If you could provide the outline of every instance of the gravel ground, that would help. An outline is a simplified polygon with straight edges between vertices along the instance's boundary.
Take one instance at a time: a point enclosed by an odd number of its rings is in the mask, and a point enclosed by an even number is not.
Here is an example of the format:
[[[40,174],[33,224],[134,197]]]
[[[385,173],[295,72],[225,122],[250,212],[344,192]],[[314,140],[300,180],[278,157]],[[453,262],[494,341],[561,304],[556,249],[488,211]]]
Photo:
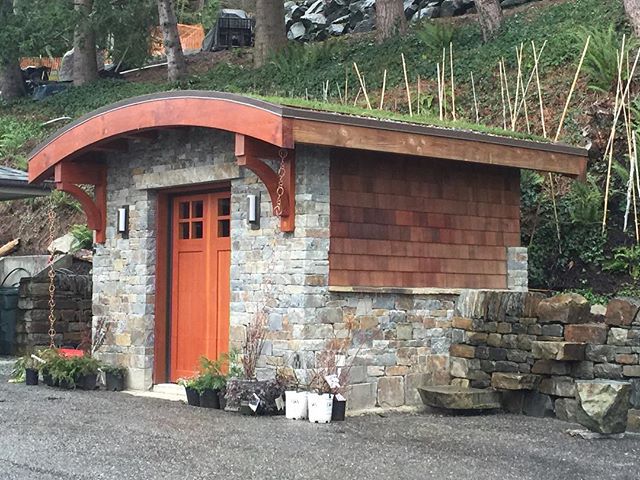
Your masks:
[[[431,413],[375,415],[348,418],[344,423],[317,425],[278,418],[256,418],[191,407],[182,404],[109,392],[69,392],[43,386],[31,387],[6,383],[7,367],[0,362],[0,476],[1,480],[98,479],[201,479],[218,477],[228,479],[448,479],[640,479],[640,436],[628,436],[621,440],[583,440],[568,436],[565,432],[570,425],[559,421],[504,414],[484,416],[451,416]]]

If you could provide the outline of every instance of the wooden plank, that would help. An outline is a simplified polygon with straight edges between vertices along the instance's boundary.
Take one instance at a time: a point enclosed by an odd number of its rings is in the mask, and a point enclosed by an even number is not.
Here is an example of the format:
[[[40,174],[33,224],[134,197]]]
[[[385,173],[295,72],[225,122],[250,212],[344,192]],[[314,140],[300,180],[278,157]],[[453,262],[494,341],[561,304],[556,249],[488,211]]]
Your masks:
[[[100,111],[52,137],[31,156],[29,163],[29,178],[30,182],[46,179],[51,168],[68,157],[97,145],[104,141],[130,135],[141,130],[150,130],[171,127],[197,127],[219,129],[246,135],[280,147],[290,148],[294,147],[290,133],[286,130],[290,126],[284,122],[281,115],[249,104],[244,104],[222,98],[207,98],[166,96],[133,103]]]
[[[293,135],[296,143],[348,148],[443,159],[482,164],[496,165],[558,173],[576,178],[584,176],[587,159],[569,154],[482,142],[448,137],[440,137],[357,126],[308,120],[296,119],[293,123]]]

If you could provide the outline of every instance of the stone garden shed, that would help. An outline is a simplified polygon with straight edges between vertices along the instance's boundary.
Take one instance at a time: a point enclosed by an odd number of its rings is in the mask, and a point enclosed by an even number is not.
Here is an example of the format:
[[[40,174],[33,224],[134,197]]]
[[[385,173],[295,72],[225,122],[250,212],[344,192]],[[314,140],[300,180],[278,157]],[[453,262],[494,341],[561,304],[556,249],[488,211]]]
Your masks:
[[[584,149],[457,130],[294,108],[227,93],[182,91],[136,97],[98,110],[59,130],[32,153],[28,167],[31,182],[50,179],[81,202],[95,236],[93,312],[94,326],[107,319],[111,328],[101,352],[105,360],[128,366],[130,388],[143,389],[193,373],[200,355],[213,357],[242,342],[246,326],[259,312],[267,313],[269,333],[257,374],[270,377],[278,366],[290,366],[303,376],[329,339],[350,337],[358,356],[351,372],[352,408],[419,403],[416,384],[447,380],[451,319],[461,289],[527,289],[526,249],[520,247],[520,168],[551,172],[576,178],[584,176],[587,158]]]

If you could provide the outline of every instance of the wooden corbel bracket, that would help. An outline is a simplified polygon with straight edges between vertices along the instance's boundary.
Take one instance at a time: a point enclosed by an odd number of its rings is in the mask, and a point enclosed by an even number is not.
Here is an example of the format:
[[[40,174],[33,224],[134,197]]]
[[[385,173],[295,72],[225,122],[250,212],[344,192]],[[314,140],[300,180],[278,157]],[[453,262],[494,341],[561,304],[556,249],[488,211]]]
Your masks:
[[[56,188],[67,193],[79,201],[87,218],[87,224],[89,228],[95,231],[95,243],[104,243],[106,239],[106,166],[102,164],[84,164],[63,162],[56,165],[54,177]],[[94,198],[90,197],[79,185],[94,185]]]
[[[255,173],[265,186],[270,196],[274,215],[278,215],[276,207],[278,203],[278,198],[280,193],[280,227],[282,232],[293,232],[295,228],[295,151],[291,149],[282,149],[278,147],[244,135],[236,134],[236,154],[238,165],[243,166]],[[281,159],[281,153],[284,157],[284,165],[285,171],[283,179],[283,192],[278,191],[280,179],[277,171],[264,161],[274,161],[278,169]]]

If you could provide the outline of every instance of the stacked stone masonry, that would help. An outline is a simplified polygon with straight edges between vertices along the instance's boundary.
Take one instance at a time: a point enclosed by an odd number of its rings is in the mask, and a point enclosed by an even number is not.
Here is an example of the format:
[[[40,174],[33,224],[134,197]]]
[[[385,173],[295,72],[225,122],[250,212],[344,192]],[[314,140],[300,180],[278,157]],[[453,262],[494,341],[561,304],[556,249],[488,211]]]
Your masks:
[[[257,373],[259,378],[272,378],[278,369],[292,369],[303,383],[329,340],[353,336],[348,355],[356,358],[350,372],[351,385],[349,409],[358,410],[379,406],[388,407],[421,403],[416,387],[421,384],[449,384],[448,354],[451,341],[451,323],[457,294],[417,295],[406,293],[365,293],[332,291],[329,285],[330,197],[329,180],[330,150],[300,146],[296,153],[296,228],[294,233],[282,233],[272,213],[269,197],[264,186],[254,174],[237,166],[231,134],[213,130],[192,129],[162,133],[159,141],[150,145],[133,143],[128,153],[114,154],[109,158],[106,243],[98,247],[94,259],[94,327],[105,320],[109,325],[106,341],[100,351],[103,361],[129,367],[129,388],[149,389],[153,382],[155,314],[156,206],[158,189],[221,182],[231,183],[231,261],[230,348],[239,348],[245,337],[246,327],[259,312],[268,311],[268,335]],[[261,229],[251,230],[246,221],[246,194],[261,194]],[[130,206],[130,225],[128,239],[116,234],[114,213],[123,205]]]
[[[91,338],[92,299],[92,283],[90,275],[79,275],[58,271],[56,275],[55,288],[56,345],[75,346]],[[48,346],[50,342],[48,332],[50,327],[49,318],[49,280],[46,273],[34,277],[24,278],[20,281],[15,341],[17,354],[24,354],[39,346]]]
[[[631,407],[640,409],[640,300],[629,298],[618,298],[611,300],[605,309],[592,308],[584,298],[575,294],[564,294],[549,298],[533,293],[483,292],[466,292],[460,296],[452,323],[451,372],[453,385],[496,389],[504,392],[505,406],[508,410],[536,415],[555,415],[564,420],[575,420],[575,386],[577,380],[607,379],[628,381],[632,386]]]

